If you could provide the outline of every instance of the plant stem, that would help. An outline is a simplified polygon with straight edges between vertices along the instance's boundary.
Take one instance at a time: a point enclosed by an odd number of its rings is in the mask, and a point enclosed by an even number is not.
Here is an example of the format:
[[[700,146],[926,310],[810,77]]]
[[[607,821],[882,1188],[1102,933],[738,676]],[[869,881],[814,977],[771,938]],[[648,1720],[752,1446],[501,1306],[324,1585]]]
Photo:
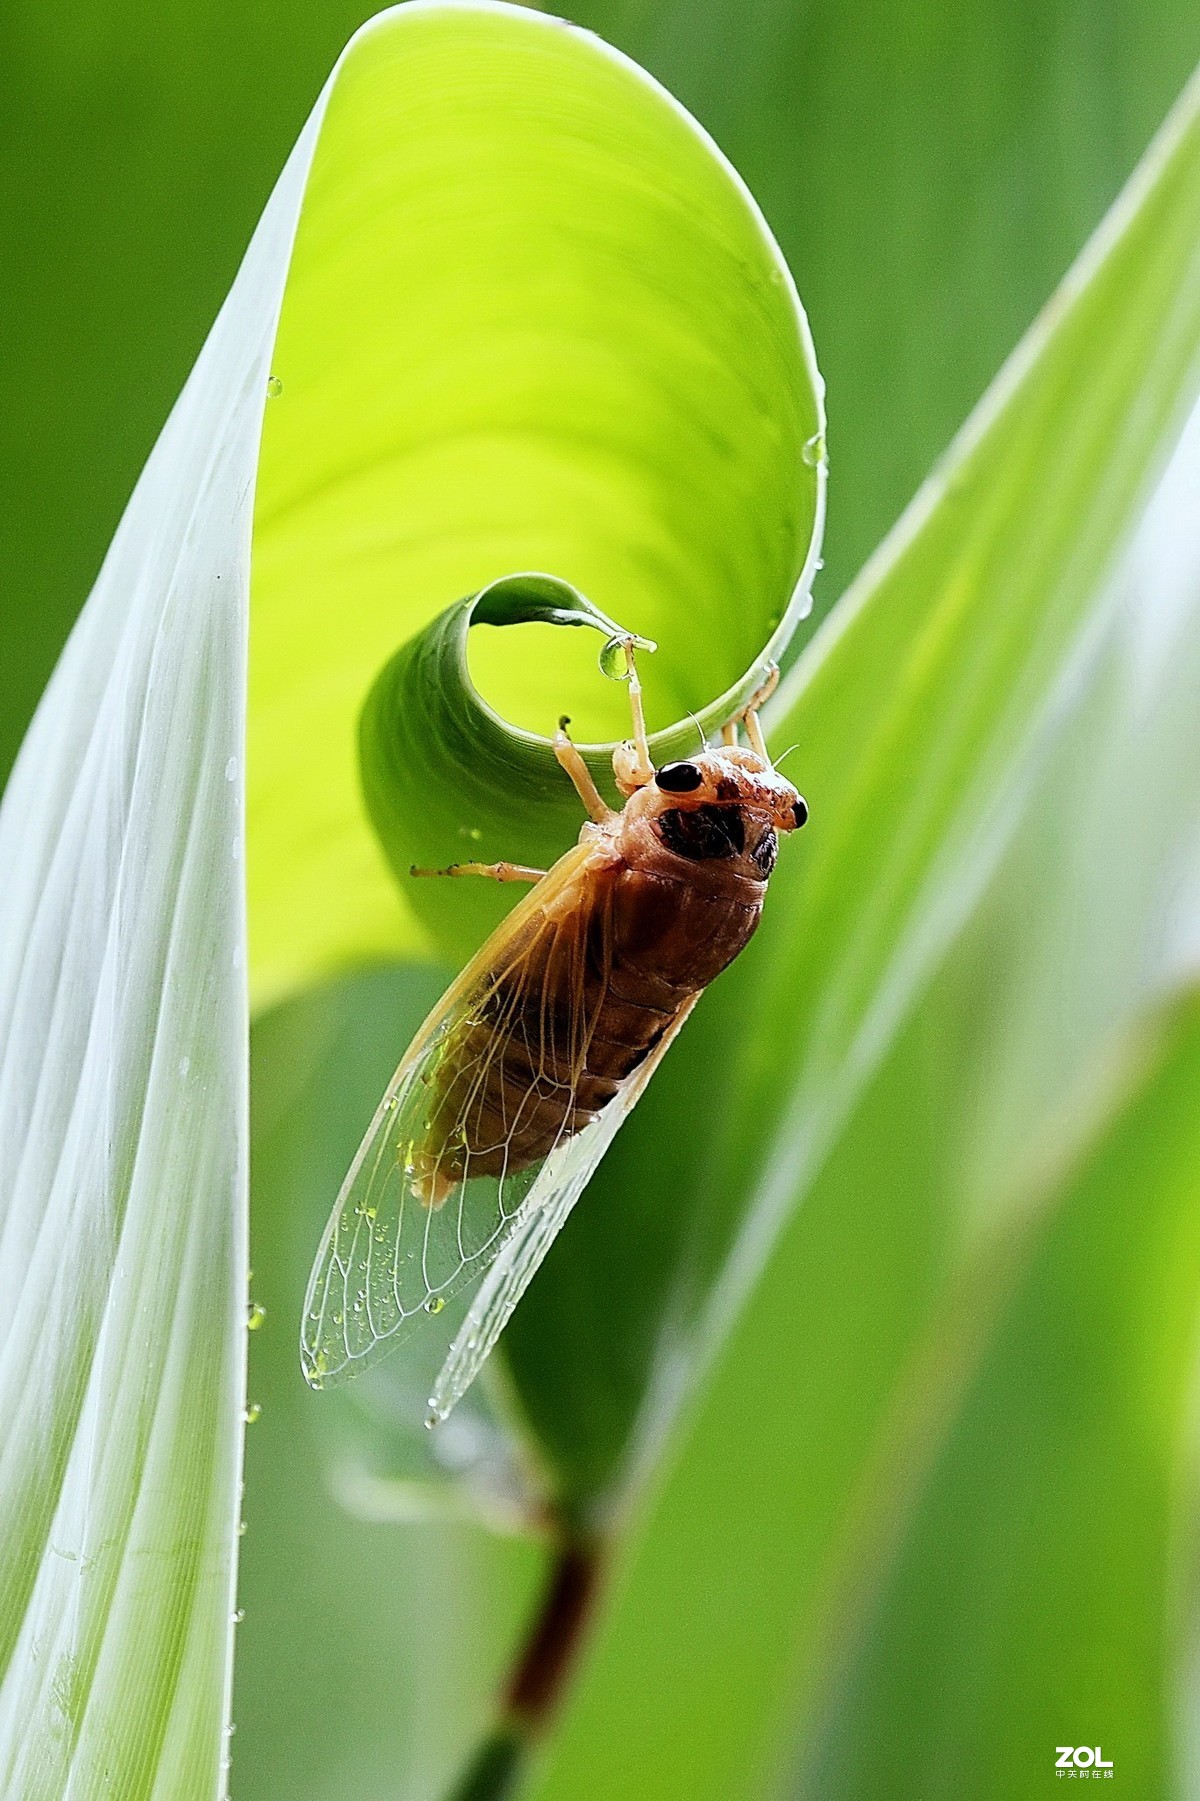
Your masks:
[[[535,1742],[557,1711],[596,1596],[601,1566],[595,1542],[572,1535],[560,1544],[549,1570],[542,1598],[504,1689],[497,1722],[453,1792],[451,1801],[511,1801],[527,1768]]]
[[[510,1801],[526,1766],[528,1747],[523,1739],[502,1725],[497,1727],[482,1744],[453,1794],[452,1801]]]

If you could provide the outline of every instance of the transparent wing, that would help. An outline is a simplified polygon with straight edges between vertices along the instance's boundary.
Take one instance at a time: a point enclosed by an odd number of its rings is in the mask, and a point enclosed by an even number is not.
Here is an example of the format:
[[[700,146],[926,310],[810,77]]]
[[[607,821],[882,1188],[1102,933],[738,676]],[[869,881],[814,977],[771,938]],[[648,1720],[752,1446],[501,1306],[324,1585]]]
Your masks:
[[[560,1143],[547,1158],[520,1207],[452,1345],[431,1395],[429,1425],[445,1419],[472,1383],[618,1129],[632,1109],[694,1005],[695,997],[685,1004],[656,1047],[589,1127]]]
[[[510,1147],[530,1142],[530,1123],[541,1108],[568,1130],[572,1077],[586,1054],[587,1024],[581,1002],[564,1008],[564,997],[583,996],[581,927],[594,848],[584,843],[567,854],[522,900],[430,1014],[393,1077],[343,1184],[318,1250],[306,1294],[301,1333],[302,1364],[309,1383],[321,1387],[347,1379],[385,1355],[426,1314],[439,1312],[451,1296],[482,1277],[518,1224],[558,1141],[536,1156],[510,1154]],[[502,1118],[495,1118],[493,1064],[517,1031],[528,1049],[529,1081],[521,1091],[501,1085]]]

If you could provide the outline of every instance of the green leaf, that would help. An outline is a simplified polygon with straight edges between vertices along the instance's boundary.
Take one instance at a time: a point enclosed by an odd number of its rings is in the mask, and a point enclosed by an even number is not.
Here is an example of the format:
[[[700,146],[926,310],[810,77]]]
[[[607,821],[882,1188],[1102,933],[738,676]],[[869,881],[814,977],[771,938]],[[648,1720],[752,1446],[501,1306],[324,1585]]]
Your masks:
[[[576,590],[553,577],[531,573],[503,578],[444,612],[385,665],[366,698],[359,729],[362,792],[368,814],[393,874],[433,938],[469,956],[512,901],[481,883],[470,885],[456,906],[449,904],[444,884],[411,882],[411,866],[438,868],[455,861],[511,861],[547,868],[578,832],[579,799],[540,739],[512,730],[479,696],[468,669],[468,633],[473,624],[499,628],[522,624],[589,626],[605,635],[600,656],[629,634]]]
[[[245,1002],[240,789],[243,553],[219,535],[188,535],[190,509],[233,510],[239,460],[253,443],[253,408],[244,404],[222,417],[227,453],[197,470],[188,449],[208,406],[204,367],[166,434],[32,727],[0,812],[0,850],[8,873],[0,906],[0,1229],[0,1509],[0,1788],[29,1798],[118,1789],[128,1797],[211,1797],[222,1789],[223,1726],[230,1672],[243,1395],[246,1245]]]
[[[919,1763],[932,1796],[957,1793],[963,1771],[989,1747],[996,1795],[1026,1795],[1061,1722],[1117,1758],[1123,1779],[1150,1793],[1182,1793],[1174,1694],[1188,1667],[1171,1595],[1192,1579],[1181,1552],[1195,1500],[1189,1455],[1197,1277],[1192,1198],[1198,1065],[1194,973],[1200,729],[1194,702],[1200,659],[1200,542],[1193,499],[1200,456],[1200,413],[1194,413],[1120,572],[1121,622],[1041,788],[1026,834],[948,973],[946,1014],[969,1074],[941,1093],[941,1147],[954,1176],[956,1262],[907,1382],[911,1430],[895,1432],[896,1459],[842,1550],[844,1569],[858,1563],[857,1594],[830,1624],[815,1677],[802,1693],[802,1793],[873,1793],[878,1779],[904,1786]],[[902,1661],[908,1674],[902,1726],[886,1674]],[[918,1684],[958,1697],[951,1707],[912,1705]],[[1055,1656],[1066,1620],[1071,1654]],[[1182,982],[1182,1000],[1159,999]]]
[[[982,1271],[968,1266],[946,1304],[938,1340],[946,1359],[929,1384],[964,1388],[909,1519],[864,1522],[859,1596],[831,1630],[817,1720],[809,1713],[791,1796],[840,1798],[919,1788],[934,1801],[959,1795],[988,1755],[988,1791],[1002,1801],[1023,1801],[1048,1776],[1061,1743],[1101,1745],[1119,1781],[1144,1794],[1176,1794],[1171,1718],[1184,1629],[1173,1599],[1180,1579],[1179,1548],[1194,1502],[1186,1463],[1200,1271],[1194,1171],[1200,1148],[1200,1008],[1190,995],[1145,1035],[1101,1131]],[[889,1474],[900,1509],[924,1457],[910,1442]]]
[[[750,196],[701,129],[641,71],[585,33],[521,10],[417,7],[368,30],[343,66],[307,189],[272,367],[283,387],[268,409],[256,501],[248,754],[251,956],[256,997],[265,1002],[337,968],[422,948],[426,941],[362,813],[356,750],[359,708],[385,663],[450,604],[517,570],[545,571],[572,585],[605,613],[660,646],[643,670],[650,727],[676,726],[740,684],[795,629],[813,575],[823,502],[823,409],[811,343],[790,275]],[[565,851],[580,823],[547,742],[562,713],[584,743],[627,735],[627,695],[600,676],[585,634],[532,623],[471,634],[470,677],[489,708],[514,731],[510,748],[476,718],[484,750],[518,786],[498,801],[491,775],[425,749],[413,831],[430,840],[445,820],[439,864],[462,855],[461,823],[486,855],[522,857],[500,830],[521,813],[544,844]],[[488,902],[461,884],[436,900],[441,936],[460,953]],[[457,701],[427,695],[431,727],[462,738]],[[463,805],[462,788],[487,781],[494,817]],[[557,781],[559,827],[531,823]]]

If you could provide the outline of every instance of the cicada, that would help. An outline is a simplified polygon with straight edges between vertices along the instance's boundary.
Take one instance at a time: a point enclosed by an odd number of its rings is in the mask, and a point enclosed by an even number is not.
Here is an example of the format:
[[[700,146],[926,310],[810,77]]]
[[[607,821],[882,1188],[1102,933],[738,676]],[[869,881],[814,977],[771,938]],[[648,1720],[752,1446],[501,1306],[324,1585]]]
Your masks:
[[[463,863],[413,875],[472,876],[533,885],[435,1006],[397,1068],[348,1173],[317,1253],[306,1296],[301,1337],[303,1371],[314,1388],[340,1382],[379,1360],[417,1323],[473,1284],[477,1288],[430,1397],[428,1425],[444,1419],[474,1379],[602,1156],[708,984],[738,955],[757,927],[781,834],[805,824],[807,803],[771,763],[757,714],[779,672],[699,755],[655,769],[649,751],[632,642],[624,647],[633,733],[613,754],[621,810],[609,808],[561,720],[553,750],[588,814],[577,843],[547,871],[506,863]]]

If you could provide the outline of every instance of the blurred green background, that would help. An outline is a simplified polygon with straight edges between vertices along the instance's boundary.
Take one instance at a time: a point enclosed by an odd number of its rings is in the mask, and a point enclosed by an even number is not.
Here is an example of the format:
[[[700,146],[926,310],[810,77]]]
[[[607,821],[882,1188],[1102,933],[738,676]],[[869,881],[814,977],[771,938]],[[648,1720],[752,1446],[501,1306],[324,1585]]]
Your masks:
[[[1102,1136],[1058,1171],[1053,1231],[1014,1275],[946,1269],[977,1223],[961,1219],[969,1169],[1005,1140],[992,1115],[1022,1098],[984,1089],[993,1033],[1037,1031],[1031,897],[1056,865],[1051,802],[880,1072],[692,1415],[641,1542],[622,1562],[594,1658],[540,1779],[540,1801],[758,1796],[1035,1796],[1050,1788],[1055,1743],[1101,1743],[1138,1799],[1174,1792],[1160,1719],[1172,1707],[1157,1599],[1176,1546],[1136,1522],[1167,1520],[1176,1484],[1133,1405],[1095,1414],[1097,1391],[1120,1396],[1131,1371],[1161,1372],[1167,1408],[1189,1331],[1196,1253],[1184,1206],[1194,1160],[1195,1020],[1185,1005],[1157,1022],[1137,1060],[1117,1073]],[[645,64],[707,124],[757,196],[796,273],[829,389],[831,504],[818,611],[832,603],[893,520],[1099,220],[1200,54],[1200,14],[1177,4],[802,4],[800,0],[628,0],[572,13]],[[41,8],[16,0],[0,17],[0,227],[4,283],[0,482],[0,766],[6,769],[139,470],[227,288],[270,187],[337,52],[368,10],[343,5]],[[422,971],[369,974],[263,1020],[255,1040],[255,1296],[268,1307],[251,1374],[266,1410],[250,1437],[233,1792],[247,1801],[433,1801],[476,1741],[540,1571],[537,1548],[460,1522],[352,1522],[325,1491],[325,1453],[296,1373],[291,1321],[311,1246],[368,1109],[439,980]],[[896,1423],[911,1323],[935,1312],[962,1361],[945,1369],[947,1431],[916,1451]],[[615,1153],[610,1188],[639,1158],[640,1115]],[[1050,787],[1070,808],[1079,776],[1065,755]],[[1067,1308],[1056,1275],[1066,1266],[1087,1271]]]

